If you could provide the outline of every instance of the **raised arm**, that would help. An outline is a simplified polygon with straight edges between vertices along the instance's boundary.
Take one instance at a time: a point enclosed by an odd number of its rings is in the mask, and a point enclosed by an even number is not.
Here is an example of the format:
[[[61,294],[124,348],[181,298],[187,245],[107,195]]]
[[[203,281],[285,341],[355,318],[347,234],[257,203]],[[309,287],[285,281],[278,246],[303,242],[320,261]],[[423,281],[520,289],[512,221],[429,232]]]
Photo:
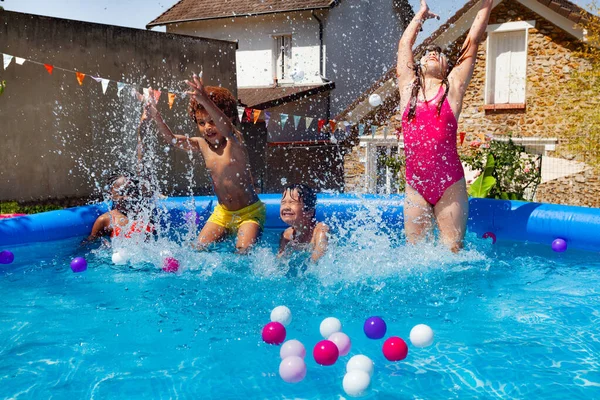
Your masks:
[[[486,30],[493,3],[493,0],[482,0],[482,5],[476,16],[461,50],[455,67],[449,74],[448,79],[451,88],[459,98],[461,100],[471,79],[476,61],[477,57],[478,47]]]
[[[175,135],[164,121],[156,106],[156,102],[153,95],[153,92],[150,88],[150,94],[146,102],[146,113],[156,122],[158,130],[168,144],[172,144],[182,149],[187,150],[199,151],[200,149],[196,140],[190,140],[190,138],[184,135]]]
[[[439,19],[439,16],[430,12],[425,0],[421,0],[420,4],[420,8],[406,28],[399,42],[398,49],[397,74],[401,88],[410,83],[415,77],[415,73],[413,68],[414,64],[414,58],[412,48],[416,40],[418,34],[421,29],[423,23],[428,19],[435,18]]]
[[[322,257],[324,256],[327,251],[328,247],[328,239],[329,227],[323,223],[319,223],[315,228],[314,236],[315,234],[314,245],[313,250],[311,256],[311,261],[316,262]]]
[[[185,81],[192,89],[187,93],[190,95],[206,110],[212,119],[218,131],[225,137],[230,140],[240,141],[240,138],[235,133],[234,127],[230,119],[225,114],[210,98],[209,94],[205,89],[202,79],[195,74],[194,73],[192,81]]]

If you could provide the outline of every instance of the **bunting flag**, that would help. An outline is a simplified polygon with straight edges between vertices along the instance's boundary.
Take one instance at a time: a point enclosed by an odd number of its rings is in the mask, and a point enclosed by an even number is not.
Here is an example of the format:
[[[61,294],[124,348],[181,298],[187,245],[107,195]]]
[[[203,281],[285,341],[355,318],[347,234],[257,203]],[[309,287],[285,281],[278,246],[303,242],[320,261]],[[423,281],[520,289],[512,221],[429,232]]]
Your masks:
[[[388,131],[388,126],[384,126],[383,131],[384,140],[385,139],[387,139]]]
[[[97,77],[91,76],[92,79],[99,83],[102,83],[103,78],[99,77]]]
[[[318,119],[318,132],[321,132],[326,122],[326,120],[324,119]]]
[[[153,90],[152,92],[155,102],[158,103],[162,93],[160,90]]]
[[[329,121],[329,125],[331,129],[332,134],[334,132],[335,132],[337,124],[336,121],[332,120]]]
[[[15,57],[15,62],[19,65],[23,65],[26,60],[26,59],[18,57]]]
[[[246,120],[249,121],[251,120],[252,113],[252,109],[248,108],[245,109]]]
[[[344,123],[345,129],[346,134],[349,135],[351,131],[351,126],[352,126],[349,122],[345,121]]]
[[[262,110],[255,109],[254,111],[253,109],[253,123],[256,124],[259,118],[262,111]]]
[[[103,94],[107,94],[106,93],[110,80],[106,79],[101,79],[101,83]]]
[[[150,96],[150,92],[149,88],[143,88],[142,93],[143,91],[143,98],[140,100],[143,100],[145,98],[149,98]]]
[[[3,54],[3,61],[4,69],[6,70],[13,58],[13,55]]]
[[[376,125],[372,125],[371,128],[371,135],[373,139],[376,133],[376,131],[378,127]]]
[[[294,119],[294,125],[296,130],[298,129],[299,123],[301,119],[301,116],[294,115],[293,117]]]
[[[243,121],[244,109],[244,107],[237,107],[238,112],[238,116],[240,123]],[[173,93],[169,93],[169,96],[173,95],[171,94]]]
[[[363,124],[359,124],[358,126],[359,132],[359,136],[363,136],[364,134],[365,129],[365,125]]]
[[[289,115],[287,114],[280,114],[281,125],[282,129],[285,125],[288,119]]]
[[[44,64],[44,66],[50,75],[51,74],[52,74],[54,68],[55,67],[49,64]]]
[[[168,92],[168,101],[169,109],[172,109],[176,96],[176,94],[174,93]],[[243,107],[240,114],[239,110],[238,108],[238,112],[240,120],[241,122],[241,116],[243,113]]]
[[[466,136],[466,132],[460,132],[459,135],[460,141],[460,145],[462,146],[464,142]]]
[[[81,87],[83,84],[83,82],[86,75],[85,74],[80,72],[76,72],[76,77],[79,84]]]
[[[485,142],[485,135],[484,133],[480,133],[479,132],[478,137],[482,143]]]
[[[264,112],[265,116],[265,120],[266,126],[267,128],[271,117],[271,113],[267,111]]]
[[[313,120],[315,119],[311,117],[305,117],[306,123],[306,129],[309,129],[310,125],[311,125]]]
[[[120,96],[120,94],[123,88],[125,87],[125,83],[121,82],[117,82],[117,95]]]

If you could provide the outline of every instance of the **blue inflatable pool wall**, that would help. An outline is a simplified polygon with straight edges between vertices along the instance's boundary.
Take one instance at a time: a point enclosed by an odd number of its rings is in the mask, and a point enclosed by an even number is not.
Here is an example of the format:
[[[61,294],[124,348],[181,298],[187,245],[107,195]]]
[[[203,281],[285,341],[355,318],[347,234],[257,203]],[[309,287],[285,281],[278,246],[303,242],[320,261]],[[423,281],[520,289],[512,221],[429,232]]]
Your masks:
[[[600,209],[528,202],[482,199],[470,199],[468,230],[480,237],[487,232],[493,233],[498,240],[529,242],[550,245],[554,239],[559,238],[566,240],[569,248],[600,252]],[[0,220],[0,250],[8,246],[86,236],[90,233],[92,225],[97,217],[108,210],[108,206],[103,203],[8,219]],[[318,196],[317,217],[320,220],[334,219],[342,222],[353,218],[357,212],[368,210],[378,210],[387,226],[403,226],[403,196],[351,195],[322,194]],[[159,206],[168,212],[170,223],[175,227],[185,222],[185,217],[189,211],[190,198],[171,198],[161,202]],[[267,206],[267,216],[266,229],[281,229],[286,226],[279,217],[280,194],[268,194],[259,196]],[[216,203],[216,197],[194,197],[197,212],[205,221]]]

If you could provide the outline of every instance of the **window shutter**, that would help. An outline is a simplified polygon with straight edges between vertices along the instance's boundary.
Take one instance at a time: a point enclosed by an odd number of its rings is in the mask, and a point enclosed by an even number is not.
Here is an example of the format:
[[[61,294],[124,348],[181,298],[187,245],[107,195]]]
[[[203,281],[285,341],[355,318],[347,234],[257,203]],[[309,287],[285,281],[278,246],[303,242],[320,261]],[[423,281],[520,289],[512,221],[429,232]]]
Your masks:
[[[494,103],[498,104],[501,103],[509,103],[510,69],[510,65],[511,53],[510,42],[506,40],[506,35],[509,33],[500,33],[495,35],[497,52],[496,53],[495,85],[494,98]]]
[[[527,56],[525,39],[526,41],[526,35],[525,31],[516,31],[514,32],[509,32],[509,36],[506,41],[510,43],[511,52],[510,67],[510,84],[509,103],[525,103],[525,95]]]
[[[526,68],[527,64],[526,37],[526,30],[519,30],[513,31],[493,33],[489,36],[490,44],[490,63],[488,81],[488,97],[485,102],[488,104],[519,103],[525,103]]]

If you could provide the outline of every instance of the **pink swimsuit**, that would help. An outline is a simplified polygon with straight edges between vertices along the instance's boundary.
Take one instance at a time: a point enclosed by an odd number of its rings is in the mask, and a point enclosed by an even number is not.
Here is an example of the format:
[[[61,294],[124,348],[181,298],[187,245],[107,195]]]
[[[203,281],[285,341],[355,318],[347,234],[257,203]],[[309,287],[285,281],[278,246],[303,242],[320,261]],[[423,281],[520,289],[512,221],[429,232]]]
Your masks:
[[[447,98],[445,99],[438,117],[437,106],[444,92],[442,84],[437,95],[429,101],[418,101],[414,118],[410,122],[408,118],[409,104],[406,108],[402,118],[402,128],[404,139],[406,159],[406,182],[421,195],[430,205],[435,205],[450,186],[464,177],[464,171],[458,155],[457,146],[457,131],[458,125]]]

